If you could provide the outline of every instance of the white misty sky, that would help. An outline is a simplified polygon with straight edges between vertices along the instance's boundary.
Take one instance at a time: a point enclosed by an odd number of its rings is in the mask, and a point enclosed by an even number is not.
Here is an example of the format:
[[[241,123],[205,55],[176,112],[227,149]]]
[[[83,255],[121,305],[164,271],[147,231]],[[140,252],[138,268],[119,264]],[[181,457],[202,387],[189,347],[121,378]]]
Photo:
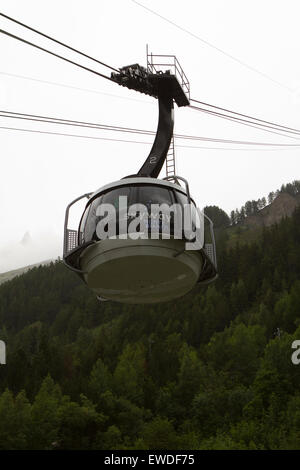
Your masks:
[[[64,0],[26,0],[1,0],[1,11],[117,68],[136,62],[145,65],[146,42],[153,53],[176,55],[190,80],[192,97],[206,102],[294,127],[299,128],[300,88],[300,32],[299,27],[300,5],[297,0],[278,1],[238,0],[189,0],[185,2],[174,0],[139,0],[145,5],[284,85],[279,86],[143,9],[130,0]],[[67,203],[76,197],[137,171],[147,156],[151,146],[20,132],[0,129],[1,155],[0,215],[0,272],[61,255],[64,213]],[[155,100],[112,83],[0,34],[0,109],[4,110],[155,130],[157,121],[157,109]],[[187,149],[177,147],[178,174],[189,180],[191,192],[199,207],[216,204],[228,212],[250,199],[256,199],[299,177],[299,150],[254,151],[217,150],[201,148]],[[175,107],[175,132],[209,137],[266,142],[296,143],[292,140],[235,124],[188,109]],[[26,122],[0,117],[0,126],[45,130],[93,136],[151,141],[146,137]],[[106,74],[109,70],[88,61],[0,17],[0,27]],[[4,74],[14,74],[90,90],[86,91],[17,78]],[[25,244],[20,243],[26,231],[32,238]],[[198,145],[202,143],[181,141],[177,144]],[[202,147],[218,147],[218,144],[203,144]]]

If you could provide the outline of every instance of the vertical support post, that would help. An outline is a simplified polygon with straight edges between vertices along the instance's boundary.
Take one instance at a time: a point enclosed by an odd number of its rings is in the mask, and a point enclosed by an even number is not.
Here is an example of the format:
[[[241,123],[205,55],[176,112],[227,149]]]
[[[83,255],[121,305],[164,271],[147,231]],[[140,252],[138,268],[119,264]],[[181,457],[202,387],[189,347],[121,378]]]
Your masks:
[[[148,157],[138,172],[138,176],[157,178],[162,168],[168,152],[173,135],[174,119],[174,111],[173,98],[161,89],[158,97],[159,109],[159,120],[155,139],[152,148]]]

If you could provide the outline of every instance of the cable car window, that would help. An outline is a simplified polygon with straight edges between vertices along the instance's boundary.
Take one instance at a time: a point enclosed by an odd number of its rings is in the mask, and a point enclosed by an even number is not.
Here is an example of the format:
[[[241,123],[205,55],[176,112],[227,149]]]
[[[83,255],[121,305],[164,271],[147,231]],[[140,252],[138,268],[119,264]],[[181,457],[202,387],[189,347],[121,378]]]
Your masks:
[[[166,204],[170,205],[173,203],[170,192],[167,188],[147,185],[138,187],[138,197],[137,195],[138,201],[136,202],[143,204],[150,210],[151,208],[151,204]]]
[[[119,187],[108,192],[102,195],[97,198],[92,202],[87,210],[88,212],[84,216],[80,225],[80,231],[82,234],[82,242],[88,242],[92,240],[98,240],[96,233],[96,228],[99,221],[101,217],[97,215],[97,210],[100,204],[111,204],[115,207],[116,211],[116,215],[118,214],[119,202],[119,196],[126,196],[129,200],[130,192],[130,187]],[[128,201],[127,199],[127,204],[129,204]]]
[[[84,235],[84,229],[88,215],[90,208],[90,206],[88,206],[85,210],[83,215],[81,219],[78,234],[79,234],[78,243],[79,245],[85,242]]]
[[[153,205],[157,206],[166,205],[170,207],[175,203],[175,199],[171,191],[167,188],[151,185],[137,186],[136,199],[138,204],[142,204],[147,207],[148,214],[147,221],[148,231],[153,234],[155,232],[162,233],[173,234],[174,220],[174,213],[160,211],[156,213],[155,209],[150,207]]]
[[[191,202],[192,206],[189,210],[187,206],[188,204],[188,199],[186,195],[178,191],[176,191],[176,196],[178,201],[182,206],[183,214],[183,218],[185,214],[187,217],[187,212],[184,212],[184,208],[186,205],[185,211],[190,210],[190,212],[192,220],[192,226],[191,228],[194,233],[198,224],[196,224],[196,223],[198,215],[197,214],[197,209],[195,203],[191,198]],[[183,222],[184,224],[184,219]]]
[[[184,207],[185,204],[188,204],[188,199],[186,195],[178,191],[176,191],[176,196],[179,203]]]
[[[94,237],[98,217],[96,216],[96,212],[97,208],[101,202],[102,197],[101,196],[97,198],[88,206],[87,211],[87,215],[83,217],[80,227],[80,231],[82,232],[82,242],[87,242],[91,241]]]
[[[101,203],[104,204],[110,204],[114,205],[115,209],[118,210],[119,206],[119,197],[122,196],[127,196],[127,204],[129,204],[130,188],[131,187],[119,187],[108,192],[103,195]]]

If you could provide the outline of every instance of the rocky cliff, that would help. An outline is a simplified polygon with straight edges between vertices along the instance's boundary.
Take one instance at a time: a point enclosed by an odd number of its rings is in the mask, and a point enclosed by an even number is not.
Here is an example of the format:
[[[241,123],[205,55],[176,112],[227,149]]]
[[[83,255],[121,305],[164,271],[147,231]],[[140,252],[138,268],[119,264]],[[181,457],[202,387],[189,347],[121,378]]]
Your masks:
[[[269,226],[274,224],[280,221],[284,217],[289,217],[300,203],[300,195],[293,196],[285,192],[281,192],[275,199],[272,203],[265,207],[257,213],[249,216],[243,221],[243,225],[247,225],[249,227],[256,227]]]

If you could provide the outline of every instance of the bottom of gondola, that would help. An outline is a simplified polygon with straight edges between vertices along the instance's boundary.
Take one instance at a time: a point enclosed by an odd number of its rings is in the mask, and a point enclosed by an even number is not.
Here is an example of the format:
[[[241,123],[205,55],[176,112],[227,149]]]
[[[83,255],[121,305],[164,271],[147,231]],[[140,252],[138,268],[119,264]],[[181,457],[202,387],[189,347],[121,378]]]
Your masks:
[[[90,289],[103,299],[132,304],[150,304],[169,301],[181,297],[190,291],[198,281],[203,265],[203,259],[199,251],[184,251],[185,242],[181,240],[169,239],[165,240],[139,239],[118,239],[105,239],[89,246],[80,254],[80,265],[83,272],[83,278]]]

